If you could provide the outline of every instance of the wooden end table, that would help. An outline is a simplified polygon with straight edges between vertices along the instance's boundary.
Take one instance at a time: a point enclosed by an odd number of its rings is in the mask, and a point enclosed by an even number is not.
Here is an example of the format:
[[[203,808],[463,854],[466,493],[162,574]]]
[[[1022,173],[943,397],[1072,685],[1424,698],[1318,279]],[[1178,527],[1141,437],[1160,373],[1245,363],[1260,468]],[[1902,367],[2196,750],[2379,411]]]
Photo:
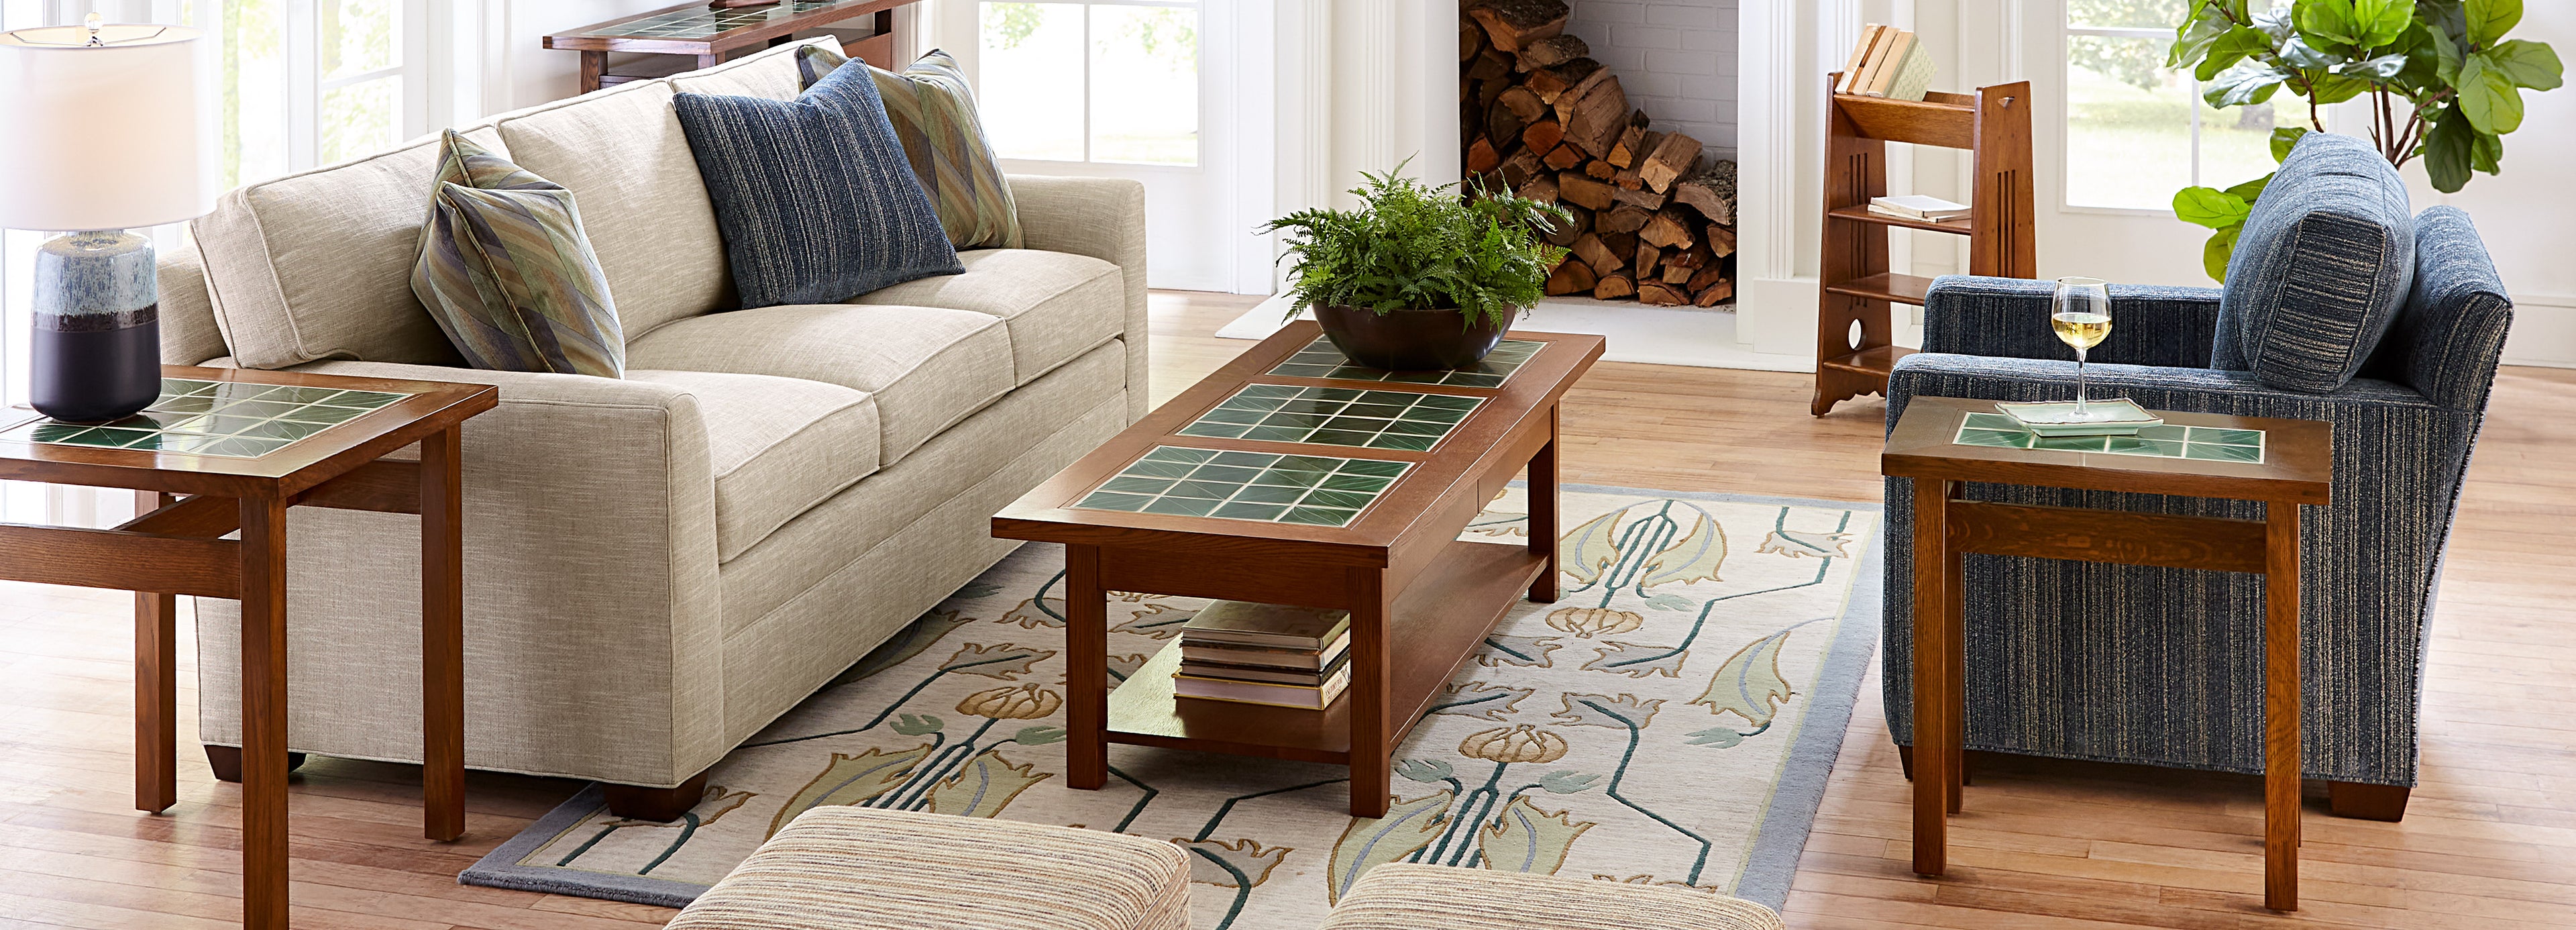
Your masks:
[[[1105,784],[1109,742],[1347,765],[1352,816],[1381,817],[1389,806],[1390,754],[1519,597],[1550,603],[1558,598],[1557,402],[1604,351],[1601,337],[1516,331],[1479,367],[1452,372],[1395,374],[1350,366],[1311,322],[1294,322],[1020,498],[992,520],[994,537],[1063,543],[1067,551],[1068,783],[1085,790]],[[1181,647],[1170,643],[1110,693],[1108,686],[1106,600],[1110,590],[1351,610],[1350,685],[1322,712],[1174,697],[1172,680]],[[1526,546],[1459,541],[1462,530],[1527,465],[1530,539]]]
[[[136,591],[136,808],[157,813],[176,803],[176,595],[241,601],[243,925],[258,930],[288,927],[286,510],[299,505],[422,515],[424,836],[441,842],[460,838],[464,829],[462,569],[460,423],[498,404],[493,386],[163,365],[163,396],[139,416],[96,427],[52,423],[20,408],[0,423],[0,479],[136,490],[143,515],[109,530],[0,524],[0,579]],[[383,458],[418,442],[418,462]]]
[[[2301,799],[2300,576],[2299,505],[2329,504],[2333,462],[2331,424],[2314,421],[2158,412],[2167,425],[2137,436],[2034,441],[1995,411],[1993,401],[1921,396],[1909,401],[1883,450],[1882,474],[1912,480],[1914,492],[1913,759],[1913,872],[1938,877],[1946,868],[1946,816],[1961,809],[1964,728],[1963,553],[1978,553],[2261,574],[2265,577],[2265,907],[2280,911],[2296,910]],[[1960,496],[1966,482],[2264,501],[2267,519],[2257,521],[1972,501]]]
[[[875,34],[844,49],[853,57],[890,70],[899,70],[900,63],[892,62],[895,31],[893,11],[916,0],[787,0],[768,6],[715,9],[702,2],[671,6],[543,37],[543,48],[580,51],[579,87],[582,94],[628,81],[653,79],[721,63],[730,52],[787,44],[796,32],[824,28],[867,15]],[[678,57],[618,73],[608,72],[608,55],[615,51]]]

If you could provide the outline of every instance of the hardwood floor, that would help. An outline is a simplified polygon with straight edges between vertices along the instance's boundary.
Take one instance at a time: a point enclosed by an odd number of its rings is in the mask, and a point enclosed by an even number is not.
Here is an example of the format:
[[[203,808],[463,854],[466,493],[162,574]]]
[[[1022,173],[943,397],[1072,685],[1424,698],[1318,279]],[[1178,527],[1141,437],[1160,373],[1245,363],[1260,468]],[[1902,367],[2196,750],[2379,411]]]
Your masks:
[[[1963,814],[1951,821],[1951,878],[1924,882],[1907,873],[1908,790],[1880,717],[1875,676],[1866,682],[1787,909],[1800,928],[2228,928],[2299,924],[2384,928],[2576,927],[2576,710],[2576,626],[2563,618],[2576,590],[2576,487],[2564,458],[2576,453],[2576,424],[2558,413],[2576,371],[2516,368],[2501,377],[2451,547],[2428,663],[2423,779],[2403,824],[2336,819],[2310,798],[2302,860],[2303,911],[2287,917],[2261,911],[2261,793],[2257,779],[2102,765],[1982,758]],[[193,749],[181,752],[178,805],[161,817],[131,810],[129,595],[0,583],[0,927],[205,928],[232,926],[239,909],[238,790],[214,781]],[[577,782],[471,773],[466,840],[448,846],[419,839],[416,768],[317,758],[297,773],[292,820],[295,926],[321,928],[604,930],[660,925],[673,911],[611,902],[460,886],[453,874],[574,792]],[[1566,482],[1874,501],[1882,404],[1856,401],[1821,419],[1807,416],[1808,376],[1602,363],[1565,401]],[[1155,400],[1163,400],[1251,344],[1207,335],[1253,303],[1247,298],[1158,292],[1154,298]],[[181,741],[195,746],[192,624],[182,616]]]

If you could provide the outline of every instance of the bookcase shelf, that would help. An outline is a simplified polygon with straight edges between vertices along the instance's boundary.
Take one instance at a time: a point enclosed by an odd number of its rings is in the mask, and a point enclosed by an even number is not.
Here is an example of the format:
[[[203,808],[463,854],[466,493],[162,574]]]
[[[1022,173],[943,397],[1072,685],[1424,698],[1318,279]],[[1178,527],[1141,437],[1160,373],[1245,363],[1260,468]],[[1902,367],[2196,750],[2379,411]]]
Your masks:
[[[1933,279],[1891,272],[1888,259],[1890,229],[1909,229],[1967,236],[1970,274],[2027,278],[2036,275],[2029,83],[2023,82],[1982,87],[1969,94],[1932,92],[1922,102],[1832,93],[1842,74],[1828,74],[1825,190],[1816,384],[1810,412],[1821,417],[1842,400],[1885,391],[1893,363],[1913,351],[1892,344],[1892,307],[1896,304],[1922,305]],[[1870,212],[1870,199],[1887,194],[1886,145],[1891,142],[1968,150],[1972,158],[1971,217],[1927,223]]]

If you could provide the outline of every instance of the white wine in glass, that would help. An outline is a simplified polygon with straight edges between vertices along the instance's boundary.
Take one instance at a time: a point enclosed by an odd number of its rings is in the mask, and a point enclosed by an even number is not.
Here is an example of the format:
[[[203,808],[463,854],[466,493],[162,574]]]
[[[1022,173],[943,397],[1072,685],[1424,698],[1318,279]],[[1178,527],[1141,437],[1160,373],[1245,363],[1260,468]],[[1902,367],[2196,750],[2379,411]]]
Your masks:
[[[2080,277],[2064,277],[2056,280],[2057,287],[2051,309],[2051,327],[2056,336],[2075,350],[2078,362],[2078,379],[2075,417],[2079,420],[2091,418],[2087,402],[2086,364],[2088,351],[2106,339],[2112,327],[2111,305],[2105,280]]]

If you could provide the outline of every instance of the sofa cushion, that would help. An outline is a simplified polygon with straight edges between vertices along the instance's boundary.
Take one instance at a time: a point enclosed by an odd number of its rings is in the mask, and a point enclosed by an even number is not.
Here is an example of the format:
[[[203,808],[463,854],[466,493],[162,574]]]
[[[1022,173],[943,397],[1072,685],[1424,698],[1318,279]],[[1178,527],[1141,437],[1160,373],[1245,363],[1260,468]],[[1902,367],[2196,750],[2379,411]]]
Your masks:
[[[273,370],[323,358],[455,366],[463,360],[412,293],[410,277],[432,191],[440,143],[433,140],[387,153],[244,186],[223,196],[214,211],[191,224],[202,254],[216,319],[234,356],[244,367]],[[497,131],[486,127],[464,131],[466,139],[509,157]]]
[[[716,310],[728,302],[724,250],[708,195],[672,110],[673,88],[667,81],[627,84],[497,121],[507,156],[526,169],[570,189],[581,204],[585,227],[616,302],[622,326],[630,339],[668,321]]]
[[[951,243],[960,248],[1021,248],[1024,244],[1010,188],[981,124],[971,87],[955,57],[935,49],[898,73],[860,62],[873,79],[910,166],[934,206]],[[799,49],[796,56],[802,86],[810,86],[850,60],[830,47],[810,46]]]
[[[668,80],[679,93],[748,96],[784,101],[794,99],[804,90],[797,57],[806,47],[819,47],[838,54],[842,48],[836,37],[823,35],[746,56],[709,68],[676,75]]]
[[[875,402],[866,393],[838,385],[771,376],[690,371],[634,370],[627,379],[685,389],[695,397],[705,423],[709,463],[714,479],[718,562],[729,561],[790,520],[878,470],[879,426]]]
[[[629,344],[629,368],[764,374],[840,385],[872,394],[881,426],[880,461],[890,466],[924,442],[1013,388],[1010,340],[1003,320],[985,314],[941,308],[833,305],[776,306],[701,316],[666,325]]]
[[[1119,335],[1124,329],[1124,282],[1120,268],[1100,259],[1064,253],[1017,249],[994,249],[959,253],[964,274],[920,279],[871,292],[849,301],[856,304],[936,307],[977,312],[1003,318],[1008,326],[1017,384],[1025,384]]]
[[[911,172],[871,78],[863,71],[835,72],[790,102],[743,96],[680,94],[673,103],[715,209],[741,306],[748,308],[842,300],[903,281],[962,270],[934,209]]]
[[[2404,184],[2386,160],[2361,139],[2313,132],[2300,141],[2256,203],[2237,240],[2223,291],[2212,355],[2216,368],[2252,371],[2259,381],[2278,389],[2308,393],[2330,393],[2350,381],[2377,347],[2407,296],[2415,270],[2415,235]]]
[[[453,344],[476,368],[618,377],[623,371],[624,339],[611,296],[587,238],[572,193],[450,132],[445,133],[432,210],[414,270],[413,289]]]

